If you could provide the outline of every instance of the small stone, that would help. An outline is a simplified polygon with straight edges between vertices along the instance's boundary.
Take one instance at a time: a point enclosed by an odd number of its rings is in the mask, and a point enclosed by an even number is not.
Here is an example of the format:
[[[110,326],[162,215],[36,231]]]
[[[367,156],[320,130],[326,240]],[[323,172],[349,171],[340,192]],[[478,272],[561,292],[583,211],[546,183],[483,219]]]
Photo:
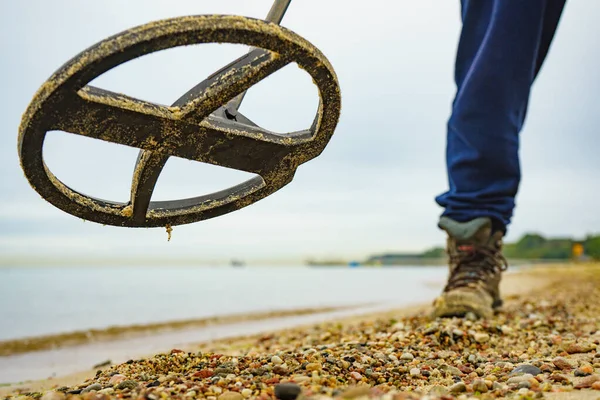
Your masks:
[[[553,389],[553,387],[551,383],[550,382],[546,382],[542,384],[541,389],[544,392],[551,392]]]
[[[126,389],[133,389],[137,387],[138,385],[138,383],[136,381],[132,380],[125,380],[115,386],[115,389],[119,390]]]
[[[529,389],[525,388],[520,388],[517,393],[521,396],[524,397],[529,395]]]
[[[494,381],[492,386],[492,390],[496,391],[497,390],[503,390],[504,388],[504,386],[500,383],[496,381]]]
[[[93,391],[97,391],[102,389],[102,385],[98,383],[95,383],[88,386],[81,391],[81,393],[87,393]]]
[[[343,393],[339,396],[344,399],[352,399],[370,395],[369,394],[371,389],[369,386],[355,386],[349,388],[343,392],[341,392]]]
[[[418,376],[422,373],[421,372],[419,368],[412,368],[410,371],[410,375],[413,376]]]
[[[98,391],[98,394],[102,394],[111,395],[116,391],[114,389],[109,387]]]
[[[477,343],[485,343],[489,341],[490,337],[490,335],[486,333],[475,333],[474,338]]]
[[[589,366],[590,365],[586,365],[579,368],[578,368],[574,371],[574,375],[578,377],[582,377],[591,375],[594,371],[593,367]]]
[[[518,385],[523,382],[527,382],[534,377],[530,374],[522,374],[524,375],[515,376],[511,378],[508,379],[506,383],[509,385]]]
[[[596,346],[591,344],[571,344],[566,346],[565,346],[564,350],[568,353],[570,354],[574,354],[587,353],[592,351],[595,350]]]
[[[475,355],[471,354],[470,356],[469,354],[468,361],[469,363],[473,364],[477,362],[477,357]]]
[[[573,367],[565,358],[561,357],[556,357],[553,361],[554,366],[559,369],[564,371],[573,369]]]
[[[244,398],[243,397],[240,393],[231,391],[227,391],[229,392],[225,392],[218,396],[218,400],[241,400]]]
[[[462,393],[466,391],[467,389],[465,383],[461,382],[458,382],[448,388],[449,392],[454,394],[458,393]]]
[[[64,393],[55,391],[51,391],[44,394],[41,398],[41,400],[62,400],[66,397]]]
[[[500,328],[504,335],[508,335],[512,333],[513,331],[513,329],[511,327],[504,325]]]
[[[477,315],[472,312],[468,312],[465,316],[465,319],[473,322],[478,320],[478,319]]]
[[[552,381],[561,383],[565,383],[569,384],[570,383],[570,379],[564,375],[555,373],[548,378]]]
[[[481,393],[485,393],[488,391],[488,387],[486,383],[482,380],[481,379],[477,379],[472,382],[473,391]]]
[[[448,394],[448,389],[442,386],[436,385],[431,388],[428,394],[432,396],[442,397]]]
[[[552,372],[554,370],[555,366],[548,364],[543,364],[540,366],[540,370],[543,372]]]
[[[116,374],[112,376],[111,377],[109,380],[109,384],[114,385],[118,384],[125,380],[126,380],[126,376],[121,374]]]
[[[529,381],[521,381],[517,386],[517,388],[521,389],[524,388],[528,389],[531,388],[532,385],[531,384]]]
[[[362,375],[359,373],[355,371],[354,371],[350,373],[350,375],[353,379],[358,381],[362,379]]]
[[[246,388],[242,390],[241,393],[244,398],[248,398],[252,396],[253,393],[251,389]]]
[[[301,383],[305,382],[310,381],[311,378],[305,375],[294,375],[292,378],[293,382],[298,384]]]
[[[414,360],[414,356],[410,353],[406,352],[401,355],[401,359],[404,360]]]
[[[280,365],[283,364],[283,360],[278,356],[277,357],[276,355],[271,358],[271,362],[276,365]]]
[[[528,364],[525,364],[518,366],[509,374],[512,376],[518,375],[529,374],[533,376],[536,376],[542,373],[541,369],[532,365]]]
[[[592,375],[582,379],[579,383],[575,385],[575,389],[591,388],[593,384],[600,381],[600,376],[598,375]]]
[[[317,371],[321,369],[321,364],[319,363],[308,363],[305,367],[306,370],[309,371]]]
[[[459,376],[463,375],[462,370],[461,372],[458,368],[451,366],[446,370],[452,375],[455,376]]]
[[[286,365],[284,364],[282,365],[276,365],[273,369],[273,373],[281,375],[285,375],[286,374],[288,370]],[[235,379],[235,378],[236,377],[232,378]]]
[[[301,392],[301,388],[297,384],[291,383],[283,383],[275,386],[274,394],[277,399],[284,400],[295,400],[299,396]]]
[[[592,384],[591,388],[595,390],[600,390],[600,381],[597,381]]]

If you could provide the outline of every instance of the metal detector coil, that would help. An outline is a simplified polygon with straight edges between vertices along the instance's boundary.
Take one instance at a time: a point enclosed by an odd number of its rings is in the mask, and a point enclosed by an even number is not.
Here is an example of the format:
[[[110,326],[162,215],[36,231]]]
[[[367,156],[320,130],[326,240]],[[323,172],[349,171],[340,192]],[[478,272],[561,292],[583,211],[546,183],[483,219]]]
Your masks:
[[[46,200],[60,209],[77,217],[103,224],[127,227],[160,227],[186,224],[219,216],[242,208],[258,201],[280,189],[291,181],[298,166],[320,155],[333,134],[340,115],[341,99],[337,77],[329,62],[320,51],[303,38],[273,22],[236,16],[202,15],[161,20],[133,28],[99,42],[67,62],[42,85],[25,111],[19,130],[18,147],[22,167],[32,187]],[[146,54],[179,46],[213,42],[251,45],[250,52],[216,72],[183,95],[170,107],[155,104],[87,85],[90,81],[116,66]],[[43,161],[42,150],[46,132],[58,130],[141,149],[133,175],[130,202],[121,203],[93,198],[70,188],[54,176]],[[293,61],[309,73],[318,89],[320,99],[317,113],[311,126],[306,130],[279,135],[259,127],[238,111],[244,93],[252,86]],[[254,173],[257,177],[225,190],[198,197],[169,201],[151,201],[153,190],[160,174],[170,155]],[[269,19],[279,22],[289,2],[278,0],[271,10]]]

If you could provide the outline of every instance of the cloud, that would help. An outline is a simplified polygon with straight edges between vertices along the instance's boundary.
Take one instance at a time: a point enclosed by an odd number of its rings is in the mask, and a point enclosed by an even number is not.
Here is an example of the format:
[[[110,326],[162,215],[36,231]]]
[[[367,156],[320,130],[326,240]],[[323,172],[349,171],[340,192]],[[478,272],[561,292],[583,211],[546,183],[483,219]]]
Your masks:
[[[338,129],[323,155],[300,168],[294,181],[283,190],[257,204],[227,216],[189,226],[176,227],[171,243],[162,230],[124,229],[83,222],[48,205],[29,186],[20,169],[16,146],[17,127],[22,113],[39,85],[57,68],[81,50],[110,35],[148,21],[182,15],[212,13],[238,14],[262,18],[269,9],[271,1],[177,2],[107,0],[95,2],[33,0],[26,3],[0,3],[0,46],[10,57],[0,67],[4,101],[0,113],[0,251],[4,254],[131,254],[190,255],[207,258],[248,257],[302,257],[314,255],[348,255],[354,257],[385,250],[419,250],[444,241],[435,224],[440,211],[432,198],[446,189],[444,165],[445,126],[453,94],[453,62],[460,26],[458,1],[389,2],[384,0],[335,2],[293,1],[282,24],[303,36],[320,48],[335,67],[342,88],[343,110]],[[600,194],[596,178],[600,165],[598,143],[600,75],[600,35],[595,21],[600,9],[595,2],[568,2],[554,45],[533,91],[521,149],[524,177],[509,240],[531,229],[550,234],[584,235],[600,226],[596,200]],[[246,50],[238,46],[210,45],[162,52],[132,62],[107,73],[94,84],[167,105],[199,81]],[[49,135],[44,154],[51,169],[70,186],[95,196],[124,201],[129,193],[129,181],[137,150],[63,134]],[[309,125],[317,103],[316,92],[306,74],[291,65],[250,91],[241,110],[268,128],[283,131]],[[185,197],[219,189],[247,178],[244,173],[172,159],[159,183],[156,194],[160,199]]]

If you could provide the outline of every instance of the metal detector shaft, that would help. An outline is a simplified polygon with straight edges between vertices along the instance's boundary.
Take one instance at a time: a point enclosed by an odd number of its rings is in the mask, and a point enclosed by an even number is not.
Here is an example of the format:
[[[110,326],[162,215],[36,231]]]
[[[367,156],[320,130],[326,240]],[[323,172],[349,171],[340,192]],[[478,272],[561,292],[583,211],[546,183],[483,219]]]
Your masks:
[[[279,25],[288,7],[292,0],[275,0],[265,20],[269,22],[275,23]],[[243,92],[237,96],[237,97],[230,101],[226,108],[230,115],[235,115],[241,105],[242,102],[246,93],[247,92]],[[250,48],[250,51],[254,50],[254,48]]]

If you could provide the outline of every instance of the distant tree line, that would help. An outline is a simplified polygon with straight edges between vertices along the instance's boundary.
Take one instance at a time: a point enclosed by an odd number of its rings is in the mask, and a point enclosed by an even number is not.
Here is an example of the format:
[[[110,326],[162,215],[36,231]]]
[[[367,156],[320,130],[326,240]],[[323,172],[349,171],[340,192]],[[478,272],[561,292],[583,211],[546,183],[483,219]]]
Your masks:
[[[551,259],[556,260],[573,258],[573,249],[576,244],[583,245],[584,256],[591,259],[600,260],[600,235],[589,235],[583,240],[575,240],[571,238],[552,238],[550,239],[538,234],[527,234],[514,243],[505,243],[503,248],[505,257],[515,259]],[[428,250],[422,253],[420,257],[427,258],[436,258],[443,257],[445,253],[444,249],[440,247],[436,247]]]

